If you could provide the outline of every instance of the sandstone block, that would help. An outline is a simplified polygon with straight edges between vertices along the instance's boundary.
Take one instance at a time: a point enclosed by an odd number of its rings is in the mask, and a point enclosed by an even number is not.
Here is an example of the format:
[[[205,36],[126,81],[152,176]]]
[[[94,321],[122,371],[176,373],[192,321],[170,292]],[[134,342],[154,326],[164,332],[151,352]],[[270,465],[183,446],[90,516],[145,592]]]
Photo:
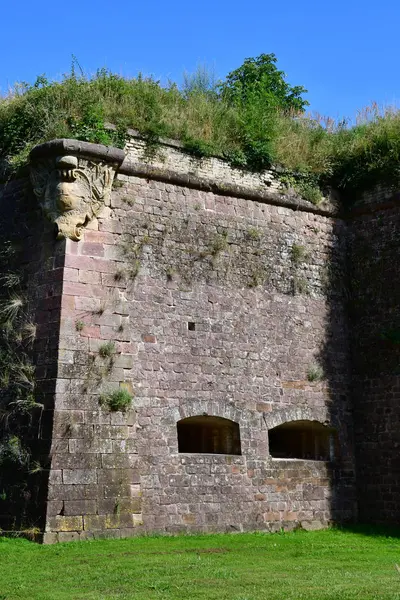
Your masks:
[[[83,484],[85,485],[97,483],[97,477],[96,470],[92,469],[76,469],[63,469],[63,482],[66,484]]]
[[[46,531],[55,531],[59,532],[64,531],[64,532],[75,531],[79,531],[83,529],[83,520],[82,516],[55,516],[47,519]]]
[[[64,503],[64,515],[67,516],[85,515],[96,514],[97,505],[95,500],[66,500]]]

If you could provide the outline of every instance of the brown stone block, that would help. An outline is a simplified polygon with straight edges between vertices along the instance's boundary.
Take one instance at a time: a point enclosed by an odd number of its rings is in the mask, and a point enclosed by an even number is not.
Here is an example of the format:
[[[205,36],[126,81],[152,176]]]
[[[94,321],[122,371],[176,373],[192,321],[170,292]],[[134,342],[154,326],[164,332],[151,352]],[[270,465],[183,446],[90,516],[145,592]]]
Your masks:
[[[79,272],[78,269],[66,268],[62,269],[60,268],[61,273],[64,280],[67,281],[74,282],[78,281],[78,276]]]
[[[140,514],[142,511],[142,498],[137,497],[135,498],[119,498],[118,500],[119,508],[121,513],[131,513]]]
[[[298,512],[289,511],[285,511],[281,516],[282,520],[289,521],[297,521],[298,519]]]
[[[129,342],[131,339],[131,335],[128,327],[121,330],[113,326],[100,325],[101,337],[105,340],[110,340],[122,342]]]
[[[104,410],[99,409],[97,410],[88,410],[84,412],[85,423],[88,424],[102,425],[104,424],[109,425],[111,420],[114,415],[122,415],[125,413],[111,413]],[[118,424],[123,424],[121,423],[115,423]]]
[[[68,451],[68,440],[66,439],[54,438],[51,445],[51,454],[53,455],[53,459],[56,455],[65,455]]]
[[[70,296],[64,296],[64,294],[61,298],[61,308],[63,311],[65,310],[73,312],[75,308],[75,305],[74,298]]]
[[[49,500],[47,503],[46,511],[47,517],[52,517],[58,515],[62,512],[64,503],[62,499],[59,499],[55,500]]]
[[[265,494],[258,493],[254,495],[254,499],[257,501],[262,501],[266,500],[266,498]]]
[[[55,468],[55,467],[52,460],[52,467],[50,471],[49,478],[49,485],[53,485],[62,484],[62,471]]]
[[[75,410],[80,409],[89,410],[93,410],[98,402],[98,396],[83,395],[86,384],[87,385],[84,381],[80,382],[77,380],[73,381],[74,385],[79,386],[80,390],[73,393],[68,393],[64,395],[58,399],[58,409],[68,410],[70,409]]]
[[[122,274],[118,275],[111,273],[101,273],[101,281],[102,285],[109,287],[113,287],[121,289],[126,289],[128,285],[128,277]],[[116,271],[117,273],[117,268]]]
[[[74,531],[72,532],[59,532],[58,535],[58,540],[60,543],[63,542],[78,541],[82,539],[81,536],[80,532]]]
[[[308,381],[302,380],[295,380],[293,381],[282,381],[281,384],[282,388],[287,389],[298,389],[302,390],[306,389],[309,385]]]
[[[101,273],[114,273],[116,268],[115,262],[101,258],[94,258],[86,256],[65,256],[65,266],[67,267],[76,268],[80,270],[91,271],[95,271]],[[68,294],[80,296],[87,295],[87,290],[84,290],[82,294],[78,291],[76,294],[76,290],[80,290],[83,288],[78,286],[77,288],[69,287],[68,291],[64,290],[64,294]]]
[[[279,484],[279,480],[278,480],[274,478],[268,478],[263,481],[264,486],[265,485],[270,486],[275,486]]]
[[[123,234],[122,224],[114,219],[104,219],[99,222],[99,230],[102,231],[121,234],[122,232]]]
[[[103,530],[94,530],[93,535],[94,539],[111,539],[120,538],[121,536],[121,530],[119,529],[105,529]]]
[[[124,484],[136,484],[140,482],[140,475],[137,469],[129,468],[112,468],[107,469],[102,469],[98,471],[98,480],[99,484],[104,484],[108,485],[117,484],[117,485]]]
[[[126,538],[138,536],[140,533],[137,528],[138,526],[143,524],[142,520],[140,523],[136,522],[134,527],[130,527],[122,528],[120,529],[121,537],[122,538]]]
[[[89,343],[88,339],[77,336],[76,333],[73,335],[65,335],[61,336],[58,346],[62,349],[71,350],[76,351],[87,352],[89,348]]]
[[[94,242],[84,241],[84,242],[80,244],[80,249],[81,255],[96,257],[103,257],[104,255],[104,248],[102,243],[98,243]]]
[[[97,510],[96,501],[94,500],[75,500],[67,501],[67,499],[64,503],[64,516],[85,515],[96,514]]]
[[[137,356],[138,350],[138,344],[134,343],[123,342],[119,342],[116,344],[117,352],[120,353],[132,354],[136,356]],[[126,313],[123,309],[123,307],[119,308],[117,312],[125,317]]]
[[[136,454],[117,454],[106,454],[102,455],[102,465],[104,469],[129,469],[135,467],[138,459]]]
[[[104,439],[96,437],[91,439],[69,439],[69,452],[73,454],[77,453],[78,454],[104,454],[113,452],[112,443],[112,439]]]
[[[121,512],[120,514],[107,514],[105,519],[106,529],[119,529],[122,527],[132,527],[134,523],[132,514],[125,514]]]
[[[127,483],[117,485],[119,484],[103,485],[103,497],[106,499],[115,498],[119,497],[120,499],[125,497],[130,498],[131,496],[131,484]]]
[[[61,485],[50,485],[49,487],[48,496],[49,500],[81,500],[92,499],[94,500],[101,497],[102,487],[94,484],[88,485],[81,484],[67,485],[63,484]]]
[[[182,517],[182,521],[186,524],[190,525],[191,524],[196,524],[197,521],[196,516],[197,515],[191,514],[183,514]]]
[[[272,406],[271,403],[261,402],[260,402],[256,404],[256,410],[260,412],[269,412],[272,410]]]
[[[63,469],[63,482],[66,484],[82,484],[84,485],[97,483],[97,475],[95,469],[81,469],[78,468],[74,469]]]
[[[79,251],[79,247],[80,245],[79,243],[68,238],[67,238],[65,242],[65,254],[68,255],[77,255]]]
[[[77,469],[80,470],[92,470],[101,467],[101,455],[85,453],[83,454],[75,454],[70,453],[66,454],[58,454],[53,457],[52,462],[52,467],[54,468],[67,470],[72,472]],[[71,483],[73,483],[64,480],[58,483]],[[91,483],[96,483],[95,481]],[[80,482],[73,482],[78,483]]]
[[[121,355],[117,355],[114,359],[114,363],[115,367],[120,368],[128,369],[132,369],[134,365],[134,358],[132,355],[124,354],[119,354]]]
[[[48,519],[46,526],[46,531],[79,531],[83,529],[83,520],[82,516],[55,516]]]
[[[67,434],[67,438],[78,439],[86,439],[91,440],[94,436],[94,432],[93,425],[82,423],[73,423],[68,427]],[[75,412],[71,411],[65,410],[64,413]],[[83,415],[85,411],[82,411]]]
[[[137,415],[136,410],[131,409],[124,412],[111,412],[111,425],[125,425],[130,426],[134,425],[136,421]],[[127,388],[122,384],[119,385],[125,389]],[[131,389],[130,393],[133,393],[133,390]]]
[[[105,298],[107,293],[106,289],[99,285],[86,284],[77,282],[64,282],[64,286],[63,293],[66,295],[71,295],[77,297],[86,297]],[[90,260],[95,260],[93,259],[87,259]]]
[[[265,512],[263,516],[265,522],[272,521],[279,521],[280,519],[280,514],[276,512]]]
[[[106,530],[106,515],[84,515],[83,518],[84,530],[91,531],[102,530]]]
[[[111,498],[103,499],[99,499],[98,504],[98,514],[104,515],[109,514],[113,514],[119,512],[119,498],[117,497],[113,497]]]
[[[147,343],[156,343],[156,338],[154,335],[150,334],[143,334],[142,336],[142,340]]]
[[[54,532],[45,532],[43,535],[43,544],[54,544],[58,542],[58,533]]]
[[[309,531],[313,531],[323,529],[327,527],[327,524],[322,522],[318,520],[311,520],[309,521],[301,521],[301,527],[306,530]]]
[[[129,431],[128,426],[122,425],[95,425],[94,428],[95,436],[99,438],[105,438],[109,440],[114,439],[121,439],[125,440],[128,436]]]
[[[105,232],[85,230],[84,239],[85,242],[92,242],[98,244],[115,244],[117,238],[113,234]]]
[[[72,298],[73,302],[73,307],[77,311],[92,312],[100,310],[101,301],[99,298],[83,297],[78,296],[72,297],[67,295],[66,298]],[[91,273],[90,271],[87,275]]]
[[[136,439],[129,438],[126,440],[112,440],[112,447],[114,453],[119,453],[138,454],[137,441]]]
[[[80,540],[82,541],[94,539],[94,533],[92,532],[83,530],[83,531],[80,532]]]
[[[126,390],[132,395],[134,395],[135,391],[133,387],[132,382],[128,381],[123,381],[119,384],[121,388]],[[128,417],[128,420],[126,424],[130,425],[136,422],[136,415],[135,411],[132,410],[125,413]],[[130,422],[129,420],[129,416],[131,416],[134,415],[134,421]]]
[[[93,315],[93,321],[96,325],[114,327],[118,328],[122,321],[122,316],[113,312],[105,311],[103,314]],[[118,357],[114,357],[115,359]]]
[[[99,339],[101,338],[101,331],[99,326],[90,325],[85,325],[79,335],[90,338]],[[86,368],[86,373],[87,371],[87,366]]]
[[[93,284],[97,285],[102,283],[101,280],[101,274],[97,272],[93,271],[78,270],[78,281],[81,283],[86,283]]]

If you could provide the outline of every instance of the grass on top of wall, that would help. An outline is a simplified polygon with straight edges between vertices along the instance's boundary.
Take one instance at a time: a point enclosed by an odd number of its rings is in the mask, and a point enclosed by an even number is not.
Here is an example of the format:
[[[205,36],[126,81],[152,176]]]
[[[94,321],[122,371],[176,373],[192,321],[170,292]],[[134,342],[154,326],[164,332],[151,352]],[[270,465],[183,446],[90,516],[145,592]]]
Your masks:
[[[204,69],[185,77],[181,87],[172,82],[164,84],[150,77],[125,78],[100,68],[94,76],[87,76],[73,63],[71,71],[60,81],[52,81],[40,75],[32,86],[25,83],[15,85],[6,96],[0,98],[0,158],[14,169],[26,162],[29,152],[34,145],[55,138],[66,137],[123,147],[128,126],[137,129],[152,143],[161,136],[182,140],[187,151],[197,156],[220,155],[235,166],[260,171],[275,163],[283,167],[282,181],[294,187],[305,197],[316,203],[322,198],[318,190],[333,186],[352,199],[357,192],[372,188],[381,181],[394,186],[400,184],[400,114],[398,110],[382,109],[375,104],[360,112],[355,124],[308,115],[304,111],[307,103],[300,95],[306,92],[302,87],[291,87],[286,83],[284,73],[276,69],[274,55],[262,55],[256,59],[247,59],[239,69],[227,75],[226,80],[218,81]],[[112,122],[118,127],[116,131],[108,130],[104,124]],[[261,78],[254,84],[254,71]],[[275,87],[270,94],[270,85]]]
[[[0,539],[0,599],[5,600],[23,599],[38,600],[106,600],[110,599],[163,600],[392,600],[400,600],[400,574],[397,566],[400,562],[400,538],[372,532],[354,531],[326,530],[317,532],[298,532],[282,534],[223,534],[169,537],[145,537],[133,539],[79,542],[49,546],[40,546],[21,539]]]

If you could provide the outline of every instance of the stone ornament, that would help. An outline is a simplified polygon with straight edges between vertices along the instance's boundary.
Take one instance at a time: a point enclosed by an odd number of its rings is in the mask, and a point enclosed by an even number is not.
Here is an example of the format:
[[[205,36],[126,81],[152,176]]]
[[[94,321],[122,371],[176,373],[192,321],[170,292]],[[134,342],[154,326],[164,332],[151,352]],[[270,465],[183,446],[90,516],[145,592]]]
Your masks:
[[[31,167],[30,172],[33,189],[46,216],[56,225],[57,239],[68,238],[78,242],[81,238],[83,229],[91,220],[97,216],[103,206],[110,204],[111,189],[115,174],[124,156],[123,151],[86,143],[66,140],[56,140],[62,148],[55,147],[49,143],[36,147],[31,154]],[[118,161],[109,160],[108,152],[101,152],[102,149],[116,151]],[[54,154],[54,150],[64,149],[74,149],[74,154]],[[94,156],[90,156],[90,150],[95,150]],[[72,142],[72,148],[68,148],[68,142]],[[80,155],[84,149],[85,156]]]

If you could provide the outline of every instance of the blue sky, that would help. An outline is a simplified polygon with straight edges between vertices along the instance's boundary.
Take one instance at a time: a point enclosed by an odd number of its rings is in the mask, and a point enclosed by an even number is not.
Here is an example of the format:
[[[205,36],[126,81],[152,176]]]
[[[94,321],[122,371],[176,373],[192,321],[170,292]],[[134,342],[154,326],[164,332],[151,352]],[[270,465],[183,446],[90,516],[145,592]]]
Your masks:
[[[274,1],[203,0],[197,1],[168,0],[111,2],[88,0],[69,3],[45,0],[21,0],[17,3],[6,1],[2,5],[0,45],[2,60],[0,66],[0,90],[4,95],[9,85],[21,80],[33,82],[37,74],[45,73],[49,77],[57,78],[70,69],[72,53],[77,57],[84,70],[90,73],[103,66],[123,75],[132,76],[139,71],[164,79],[181,80],[183,70],[192,71],[201,63],[213,68],[217,76],[222,77],[242,64],[244,58],[272,52],[278,56],[278,66],[287,73],[287,81],[293,85],[302,85],[309,90],[308,99],[313,110],[335,117],[353,116],[357,110],[373,101],[380,103],[400,103],[399,50],[400,1],[388,0],[374,3],[370,0]]]

